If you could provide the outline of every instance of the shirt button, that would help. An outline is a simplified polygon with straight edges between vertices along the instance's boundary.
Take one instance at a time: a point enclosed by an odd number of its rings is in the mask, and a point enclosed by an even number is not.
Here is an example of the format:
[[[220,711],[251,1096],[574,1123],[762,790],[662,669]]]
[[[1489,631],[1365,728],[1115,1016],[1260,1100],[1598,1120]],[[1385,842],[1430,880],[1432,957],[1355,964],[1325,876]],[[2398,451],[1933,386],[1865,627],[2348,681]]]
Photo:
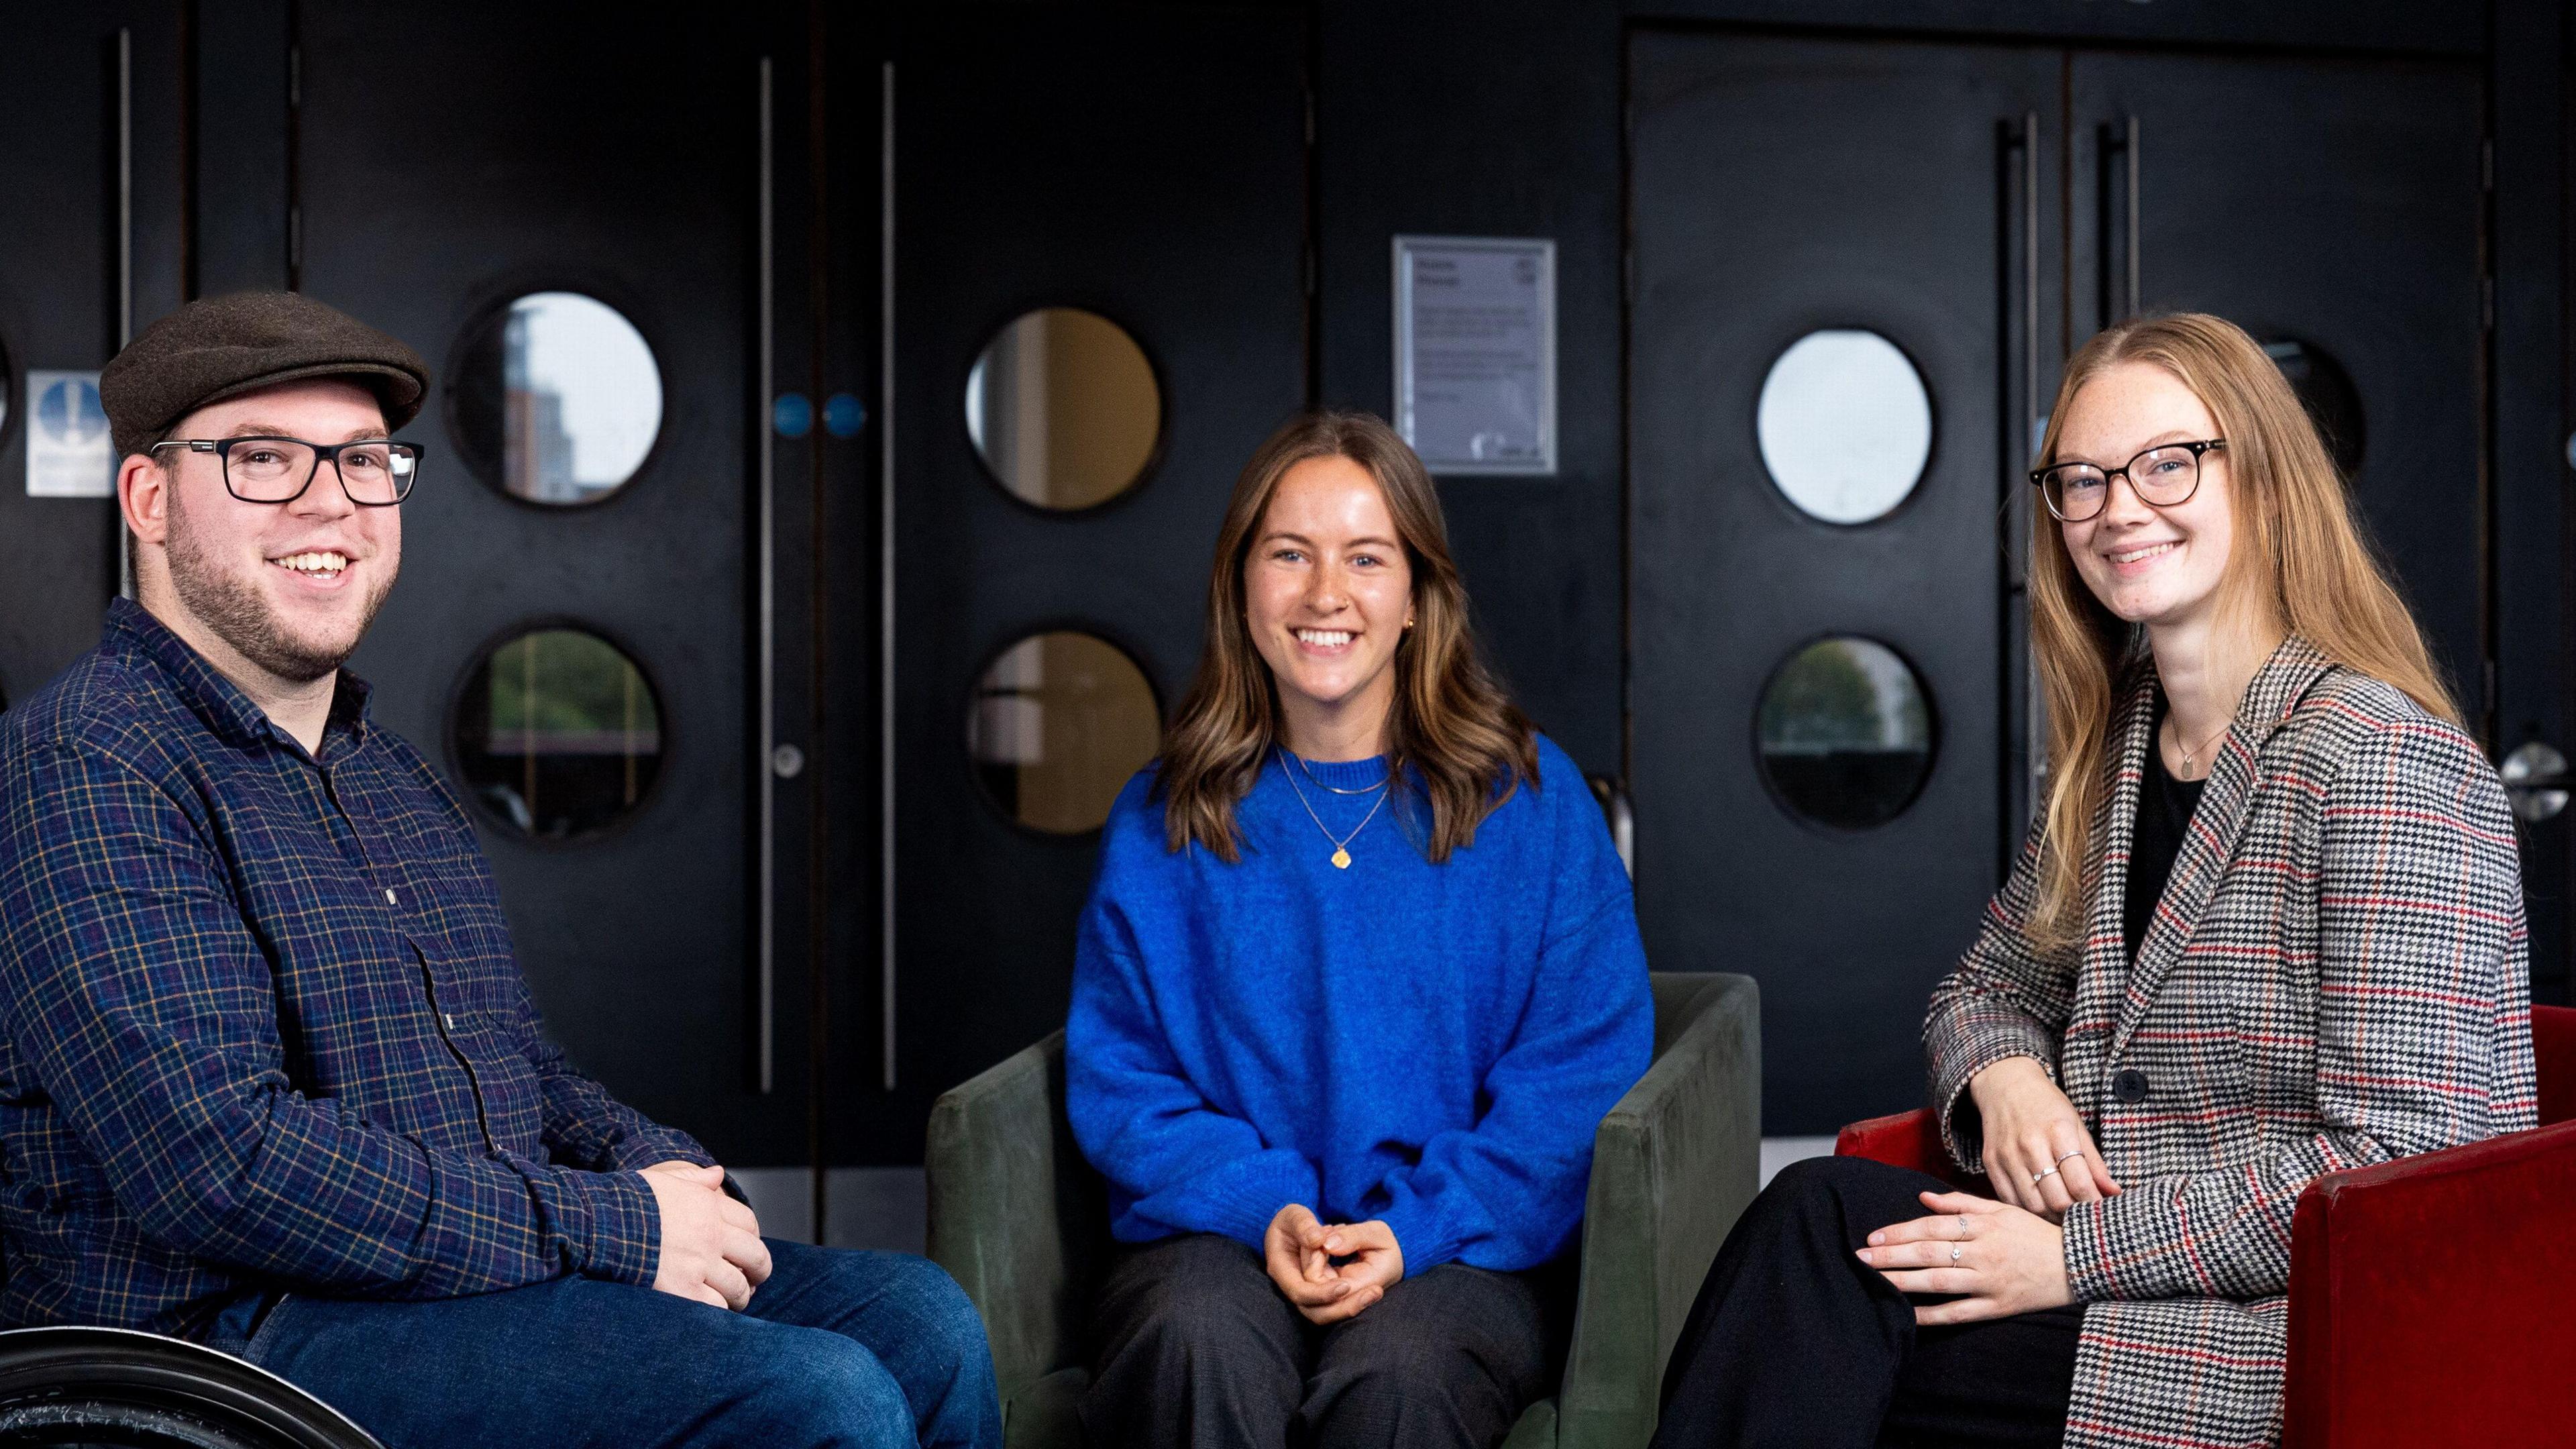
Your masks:
[[[2149,1094],[2150,1084],[2145,1074],[2135,1068],[2120,1070],[2113,1079],[2113,1090],[2117,1101],[2126,1104],[2133,1104],[2144,1101]]]
[[[393,888],[386,888],[384,892],[385,898],[389,905],[394,905],[398,903],[396,893]]]

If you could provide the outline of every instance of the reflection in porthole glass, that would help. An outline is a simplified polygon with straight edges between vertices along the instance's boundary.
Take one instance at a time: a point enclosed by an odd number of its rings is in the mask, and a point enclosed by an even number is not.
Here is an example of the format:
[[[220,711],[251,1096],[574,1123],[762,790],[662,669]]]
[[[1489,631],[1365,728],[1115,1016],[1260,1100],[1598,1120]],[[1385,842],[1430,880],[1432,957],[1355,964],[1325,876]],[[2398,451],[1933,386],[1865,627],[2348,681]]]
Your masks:
[[[1849,525],[1871,521],[1891,511],[1911,493],[1929,460],[1932,437],[1931,403],[1916,368],[1896,346],[1874,331],[1832,328],[1806,334],[1781,354],[1766,376],[1757,407],[1757,439],[1764,464],[1780,491],[1803,512],[1826,522]]]
[[[2365,441],[2365,419],[2359,393],[2348,372],[2328,353],[2316,345],[2292,338],[2265,342],[2262,350],[2275,361],[2322,435],[2339,470],[2350,479],[2361,467]]]
[[[1778,668],[1765,688],[1759,708],[1758,739],[1763,771],[1776,794],[1792,811],[1820,823],[1850,830],[1872,827],[1897,817],[1915,797],[1929,773],[1933,749],[1932,717],[1926,695],[1912,667],[1882,643],[1854,636],[1833,636],[1805,646]]]
[[[1046,832],[1068,834],[1098,829],[1126,781],[1152,758],[1159,744],[1160,713],[1145,675],[1123,651],[1093,635],[1073,631],[1052,631],[1023,638],[996,657],[979,682],[967,720],[967,743],[977,776],[996,805],[1018,822]]]
[[[1104,317],[1077,308],[1051,307],[1023,314],[986,344],[968,376],[965,401],[968,436],[994,477],[1021,500],[1049,509],[1080,509],[1106,501],[1133,486],[1150,463],[1160,436],[1162,413],[1158,384],[1144,352],[1126,331]]]
[[[534,838],[565,839],[598,831],[635,809],[658,775],[662,749],[659,705],[648,679],[618,647],[584,630],[557,627],[524,632],[492,650],[473,672],[455,712],[453,745],[469,790],[495,818]]]
[[[511,495],[536,504],[574,505],[595,501],[623,487],[650,454],[662,421],[663,393],[656,358],[636,328],[614,308],[583,294],[557,291],[524,295],[485,321],[469,339],[451,382],[454,424],[463,453],[477,469]]]

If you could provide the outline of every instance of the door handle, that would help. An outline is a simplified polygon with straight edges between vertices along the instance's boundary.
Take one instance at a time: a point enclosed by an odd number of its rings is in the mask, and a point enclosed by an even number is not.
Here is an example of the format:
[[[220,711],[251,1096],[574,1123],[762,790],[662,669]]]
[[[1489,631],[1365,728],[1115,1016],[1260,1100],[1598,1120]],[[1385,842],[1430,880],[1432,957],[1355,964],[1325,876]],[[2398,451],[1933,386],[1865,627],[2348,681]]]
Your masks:
[[[2097,201],[2100,268],[2099,309],[2105,325],[2136,316],[2142,311],[2140,120],[2133,112],[2120,123],[2105,122],[2097,127],[2098,182]],[[2115,227],[2113,216],[2112,158],[2117,156],[2121,161],[2123,215]],[[2116,287],[2109,254],[2114,234],[2123,240],[2119,283]]]
[[[2564,810],[2570,801],[2571,780],[2566,757],[2552,746],[2537,740],[2527,742],[2510,753],[2502,763],[2499,771],[2515,816],[2526,823],[2535,823],[2554,818]]]
[[[1603,813],[1616,851],[1626,872],[1633,878],[1635,827],[1633,803],[1620,782],[1609,776],[1593,775],[1586,779]]]
[[[757,741],[751,756],[757,803],[756,877],[756,951],[751,1075],[756,1092],[769,1094],[775,1086],[776,786],[779,778],[776,706],[775,527],[775,430],[769,417],[774,397],[775,300],[773,82],[771,57],[758,60],[758,302],[757,411],[752,421],[757,442]]]

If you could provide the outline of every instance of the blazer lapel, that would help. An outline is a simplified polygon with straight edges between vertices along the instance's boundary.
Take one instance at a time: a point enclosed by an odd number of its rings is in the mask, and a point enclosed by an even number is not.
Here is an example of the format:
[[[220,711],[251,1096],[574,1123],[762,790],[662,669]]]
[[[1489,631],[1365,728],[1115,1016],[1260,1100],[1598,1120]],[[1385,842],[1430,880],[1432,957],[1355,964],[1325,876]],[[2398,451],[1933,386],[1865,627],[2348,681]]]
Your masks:
[[[2095,867],[2087,904],[2087,921],[2078,986],[2081,1020],[2115,1026],[2126,1018],[2125,989],[2129,969],[2124,936],[2124,903],[2141,792],[2144,751],[2152,745],[2157,684],[2151,660],[2142,654],[2136,660],[2109,734],[2110,785],[2098,810],[2093,834]]]
[[[2181,958],[2245,827],[2253,794],[2261,783],[2260,750],[2331,663],[2302,637],[2288,636],[2248,685],[2237,715],[2223,740],[2134,963],[2126,971],[2111,1049],[2114,1056],[2123,1051],[2162,982]],[[2146,691],[2133,697],[2121,759],[2121,783],[2115,797],[2126,803],[2127,812],[2116,817],[2118,854],[2125,863],[2133,833],[2146,749],[2153,748],[2152,671]],[[2120,939],[2125,873],[2119,890],[2095,896],[2092,937],[2102,938],[2106,909],[2110,939]]]

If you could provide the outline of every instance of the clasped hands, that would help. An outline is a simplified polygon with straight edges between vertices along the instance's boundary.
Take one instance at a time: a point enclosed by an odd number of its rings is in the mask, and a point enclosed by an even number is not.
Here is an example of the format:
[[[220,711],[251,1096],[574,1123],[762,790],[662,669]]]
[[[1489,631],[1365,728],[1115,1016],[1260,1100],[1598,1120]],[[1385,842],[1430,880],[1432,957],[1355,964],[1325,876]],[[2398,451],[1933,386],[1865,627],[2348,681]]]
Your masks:
[[[1874,1231],[1857,1255],[1905,1293],[1960,1295],[1942,1303],[1915,1306],[1917,1325],[1962,1323],[2006,1317],[2072,1303],[2064,1262],[2062,1217],[2074,1202],[2098,1201],[2120,1192],[2076,1110],[2035,1059],[2016,1056],[1991,1064],[1972,1078],[1969,1091],[1980,1116],[1986,1170],[2002,1201],[1965,1193],[1923,1193],[1920,1200],[1935,1214]]]
[[[659,1214],[659,1251],[653,1289],[733,1311],[745,1309],[755,1289],[771,1274],[771,1260],[752,1210],[723,1191],[724,1169],[675,1159],[654,1164],[638,1172],[652,1191]]]
[[[1401,1248],[1391,1229],[1382,1220],[1325,1226],[1306,1206],[1292,1203],[1280,1209],[1264,1233],[1264,1253],[1268,1274],[1286,1299],[1311,1323],[1323,1325],[1349,1320],[1380,1300],[1405,1273]]]

